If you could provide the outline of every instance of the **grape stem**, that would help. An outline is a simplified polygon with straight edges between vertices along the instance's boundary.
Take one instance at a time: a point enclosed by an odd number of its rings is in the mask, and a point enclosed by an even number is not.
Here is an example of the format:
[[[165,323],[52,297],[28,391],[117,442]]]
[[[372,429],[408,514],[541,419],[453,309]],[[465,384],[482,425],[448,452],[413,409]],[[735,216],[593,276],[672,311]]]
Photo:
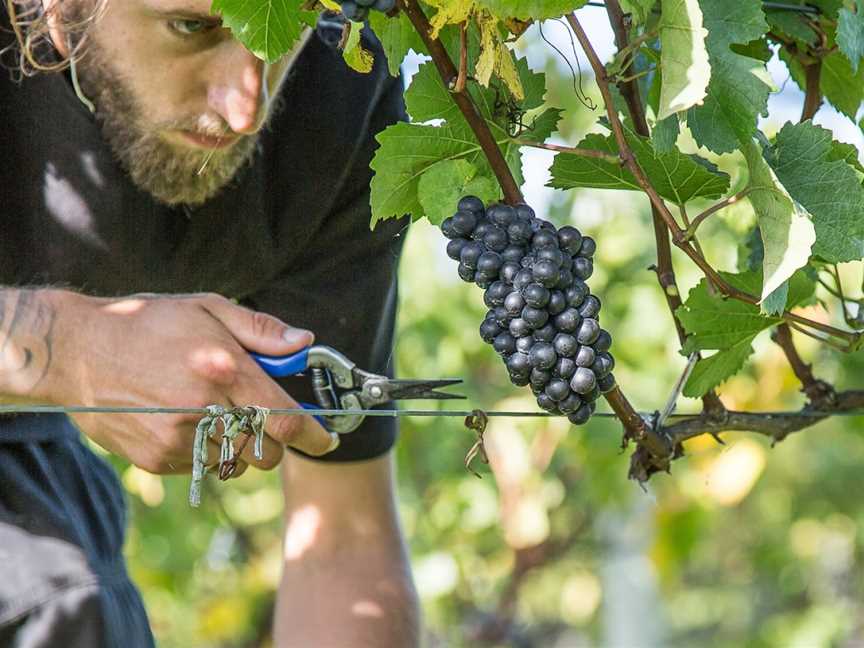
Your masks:
[[[649,198],[672,235],[673,241],[702,271],[713,285],[726,296],[753,305],[759,305],[759,298],[736,288],[723,279],[720,275],[696,249],[686,239],[686,232],[680,227],[664,202],[649,181],[637,161],[625,138],[622,125],[614,106],[606,72],[578,19],[574,14],[568,14],[566,18],[583,48],[595,74],[595,78],[603,98],[610,125],[618,145],[620,159]],[[781,316],[784,320],[814,329],[845,341],[844,350],[851,351],[856,347],[861,336],[860,332],[850,332],[813,320],[797,315],[785,310]],[[617,4],[617,0],[611,0],[607,5]]]
[[[431,26],[425,14],[416,0],[399,0],[398,5],[408,18],[423,41],[440,75],[445,87],[450,89],[450,94],[472,130],[502,189],[506,202],[512,205],[525,202],[520,189],[487,123],[477,109],[468,91],[464,88],[457,88],[458,71],[440,40],[431,36]]]
[[[685,232],[685,240],[693,240],[697,229],[705,219],[720,210],[739,201],[752,191],[752,188],[748,187],[729,197],[711,206],[696,216],[688,226]]]

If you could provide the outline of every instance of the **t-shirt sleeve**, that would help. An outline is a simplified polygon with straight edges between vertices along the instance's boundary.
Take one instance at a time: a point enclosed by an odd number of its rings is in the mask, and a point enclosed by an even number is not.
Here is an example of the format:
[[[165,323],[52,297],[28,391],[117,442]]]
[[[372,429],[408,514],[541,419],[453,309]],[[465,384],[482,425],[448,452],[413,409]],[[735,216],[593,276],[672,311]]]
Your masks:
[[[389,124],[404,118],[401,78],[388,80],[356,149],[333,208],[318,228],[310,243],[268,287],[242,301],[250,307],[279,316],[289,324],[311,330],[316,334],[316,343],[330,346],[342,352],[362,369],[392,376],[393,345],[397,300],[397,266],[407,223],[403,220],[388,220],[370,230],[369,188],[372,175],[369,166],[376,144],[374,136]],[[367,417],[355,431],[342,436],[340,448],[319,459],[334,462],[370,459],[386,453],[395,443],[397,432],[396,421],[389,417]],[[299,401],[315,402],[308,377],[279,380],[286,391]],[[322,180],[322,192],[328,191]]]

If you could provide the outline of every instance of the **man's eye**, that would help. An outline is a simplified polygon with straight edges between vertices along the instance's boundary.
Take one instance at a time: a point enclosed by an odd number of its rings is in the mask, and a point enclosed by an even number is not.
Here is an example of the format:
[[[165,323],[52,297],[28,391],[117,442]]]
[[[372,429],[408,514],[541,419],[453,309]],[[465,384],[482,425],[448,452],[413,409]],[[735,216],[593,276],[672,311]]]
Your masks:
[[[179,19],[181,20],[172,20],[168,23],[171,30],[183,36],[190,36],[198,33],[207,32],[212,26],[200,20]]]

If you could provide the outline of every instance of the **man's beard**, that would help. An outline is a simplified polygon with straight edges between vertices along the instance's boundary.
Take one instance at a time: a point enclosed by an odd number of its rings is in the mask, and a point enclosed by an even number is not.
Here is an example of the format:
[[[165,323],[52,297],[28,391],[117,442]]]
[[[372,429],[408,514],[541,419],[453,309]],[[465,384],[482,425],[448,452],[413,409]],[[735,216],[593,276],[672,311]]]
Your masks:
[[[107,57],[94,41],[88,43],[86,56],[77,66],[82,89],[96,105],[96,118],[111,149],[136,186],[152,195],[156,200],[169,205],[199,205],[215,195],[235,177],[242,166],[253,157],[258,136],[242,136],[229,148],[208,150],[183,147],[167,142],[159,133],[181,130],[215,138],[236,136],[222,120],[206,115],[164,123],[149,123],[143,117],[141,107],[125,78],[113,68]]]

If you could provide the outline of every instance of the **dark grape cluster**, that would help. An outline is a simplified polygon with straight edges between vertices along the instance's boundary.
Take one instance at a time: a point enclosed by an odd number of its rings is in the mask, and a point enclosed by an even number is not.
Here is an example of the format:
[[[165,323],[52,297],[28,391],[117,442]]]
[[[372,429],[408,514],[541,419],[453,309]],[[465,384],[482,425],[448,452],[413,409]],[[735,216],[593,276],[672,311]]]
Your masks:
[[[612,340],[610,334],[599,326],[600,299],[591,294],[586,282],[593,272],[594,240],[570,225],[559,228],[537,216],[529,205],[492,204],[486,207],[478,197],[466,196],[459,201],[456,213],[443,221],[441,228],[448,240],[447,255],[459,262],[458,274],[465,282],[473,282],[485,290],[484,301],[489,309],[480,327],[480,336],[504,358],[512,384],[530,386],[540,407],[551,413],[566,415],[573,424],[583,425],[594,412],[596,398],[615,387],[613,356],[609,353]]]
[[[357,21],[364,21],[368,16],[368,10],[375,10],[386,13],[392,10],[396,4],[395,0],[337,0],[341,8],[342,13],[347,19]]]

